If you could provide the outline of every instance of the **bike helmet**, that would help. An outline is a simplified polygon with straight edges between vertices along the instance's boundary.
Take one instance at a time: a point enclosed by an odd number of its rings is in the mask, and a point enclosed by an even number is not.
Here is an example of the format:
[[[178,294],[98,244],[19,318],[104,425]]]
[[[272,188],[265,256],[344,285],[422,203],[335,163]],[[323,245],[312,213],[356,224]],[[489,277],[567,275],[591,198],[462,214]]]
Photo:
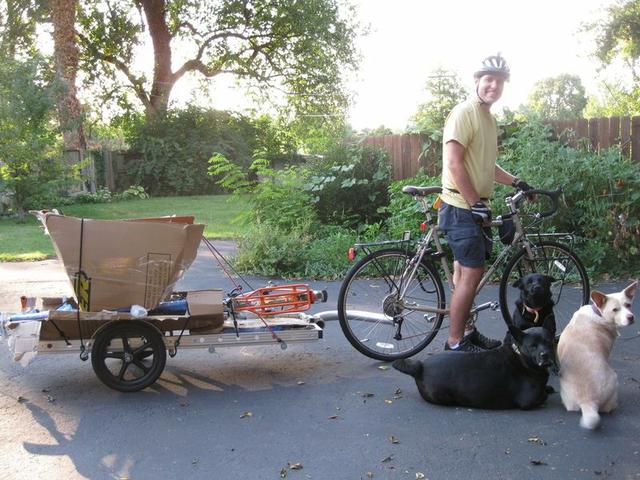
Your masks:
[[[510,70],[504,58],[499,53],[496,55],[487,57],[483,60],[480,68],[474,72],[474,78],[479,78],[487,74],[493,74],[502,75],[505,79],[505,81],[508,81],[510,77]]]

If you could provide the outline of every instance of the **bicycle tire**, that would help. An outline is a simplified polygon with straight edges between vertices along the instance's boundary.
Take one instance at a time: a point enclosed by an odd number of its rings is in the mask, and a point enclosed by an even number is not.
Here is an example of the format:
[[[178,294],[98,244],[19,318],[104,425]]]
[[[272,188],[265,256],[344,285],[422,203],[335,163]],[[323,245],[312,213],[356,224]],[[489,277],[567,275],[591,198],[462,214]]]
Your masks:
[[[509,262],[503,272],[500,283],[499,296],[500,306],[503,317],[508,323],[512,322],[512,311],[515,307],[515,302],[520,296],[520,290],[511,286],[514,281],[529,273],[539,273],[552,276],[556,280],[552,285],[552,296],[554,303],[554,314],[556,322],[556,338],[562,332],[577,309],[589,302],[590,289],[589,280],[583,264],[577,255],[567,246],[556,242],[548,241],[544,241],[530,245],[534,254],[533,260],[527,258],[527,252],[523,247]]]
[[[383,249],[371,253],[363,258],[350,269],[341,286],[338,298],[338,315],[341,328],[348,341],[361,353],[376,360],[391,361],[412,356],[424,349],[437,334],[444,318],[443,314],[419,312],[408,308],[398,307],[398,279],[413,255],[399,249]],[[423,259],[414,276],[413,283],[407,290],[406,299],[441,309],[445,309],[445,292],[438,270],[427,260]]]

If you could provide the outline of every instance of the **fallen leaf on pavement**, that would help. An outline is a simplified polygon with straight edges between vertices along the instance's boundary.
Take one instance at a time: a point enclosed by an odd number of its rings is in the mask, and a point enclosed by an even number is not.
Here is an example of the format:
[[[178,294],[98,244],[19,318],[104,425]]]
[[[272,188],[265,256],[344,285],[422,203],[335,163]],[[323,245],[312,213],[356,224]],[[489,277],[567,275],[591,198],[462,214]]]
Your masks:
[[[280,472],[280,478],[286,478],[288,473],[287,469],[283,467]]]
[[[252,412],[246,411],[248,412],[245,412],[239,417],[242,418],[252,417]]]
[[[533,459],[529,462],[533,465],[539,466],[543,465],[547,465],[547,463],[542,460]]]
[[[299,463],[288,463],[290,469],[295,470],[299,470],[303,468],[303,464]]]
[[[385,463],[390,461],[393,460],[393,455],[390,455],[381,460],[381,463]]]
[[[391,436],[390,435],[389,440],[392,444],[398,444],[400,443],[398,439],[394,436]]]
[[[389,366],[387,365],[382,365],[378,366],[378,369],[383,370],[388,370],[389,368]]]
[[[528,442],[533,443],[544,446],[546,445],[546,442],[540,438],[538,437],[529,437],[528,440]]]

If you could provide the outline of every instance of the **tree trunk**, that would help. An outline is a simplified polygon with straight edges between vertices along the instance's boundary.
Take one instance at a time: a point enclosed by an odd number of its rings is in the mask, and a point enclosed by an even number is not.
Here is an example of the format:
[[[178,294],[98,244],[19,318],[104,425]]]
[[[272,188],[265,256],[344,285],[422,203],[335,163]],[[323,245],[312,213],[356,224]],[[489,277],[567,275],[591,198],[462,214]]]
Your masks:
[[[64,145],[67,155],[72,154],[67,158],[73,158],[77,161],[83,161],[86,145],[86,141],[83,130],[82,111],[80,103],[77,97],[76,78],[79,61],[79,50],[77,44],[75,27],[76,11],[78,4],[78,0],[50,0],[49,4],[53,28],[54,52],[56,75],[56,79],[63,85],[64,89],[58,100],[58,116],[64,140]],[[90,180],[91,190],[95,191],[95,180],[90,173]]]
[[[141,0],[140,2],[143,8],[148,25],[154,48],[154,73],[153,82],[150,95],[150,101],[151,107],[146,110],[149,117],[153,118],[164,114],[167,109],[171,91],[175,83],[175,79],[172,70],[172,64],[171,37],[166,20],[166,4],[165,0]]]

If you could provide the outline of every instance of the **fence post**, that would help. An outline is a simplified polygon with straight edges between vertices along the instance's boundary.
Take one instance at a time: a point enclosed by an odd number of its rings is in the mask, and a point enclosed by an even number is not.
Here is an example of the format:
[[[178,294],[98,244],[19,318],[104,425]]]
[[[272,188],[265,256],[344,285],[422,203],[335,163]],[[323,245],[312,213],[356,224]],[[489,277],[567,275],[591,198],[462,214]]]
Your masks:
[[[630,117],[620,117],[620,135],[621,153],[623,157],[630,157],[631,149],[631,121]]]
[[[638,162],[640,161],[640,116],[633,116],[631,124],[631,157],[633,161]]]
[[[597,151],[598,141],[598,119],[594,118],[588,120],[588,127],[589,133],[588,137],[590,141],[590,146],[592,151]]]

